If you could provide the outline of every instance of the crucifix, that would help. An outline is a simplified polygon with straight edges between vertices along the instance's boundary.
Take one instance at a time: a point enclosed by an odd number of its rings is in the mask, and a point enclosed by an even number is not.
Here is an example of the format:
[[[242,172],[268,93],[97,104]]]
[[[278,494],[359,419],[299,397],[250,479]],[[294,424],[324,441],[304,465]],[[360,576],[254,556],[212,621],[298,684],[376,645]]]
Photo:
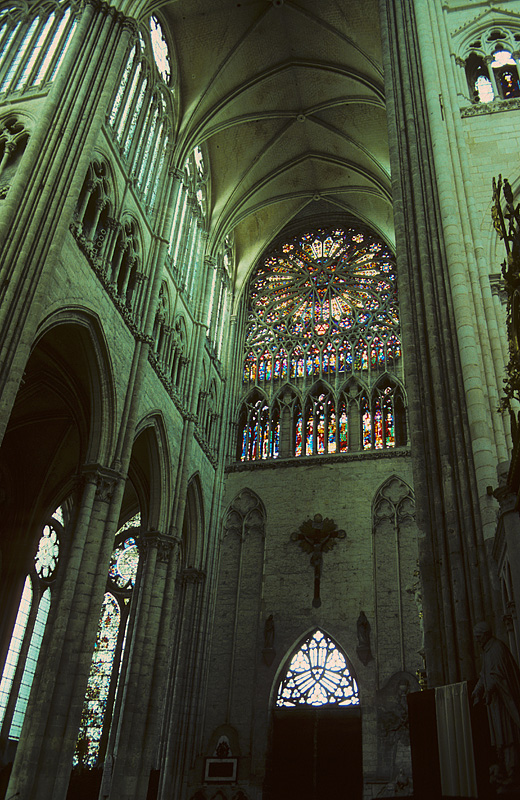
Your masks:
[[[316,514],[313,519],[306,520],[299,529],[291,534],[291,540],[299,542],[300,546],[303,551],[311,554],[310,563],[314,570],[314,595],[312,603],[313,607],[317,608],[321,606],[320,589],[323,560],[323,553],[332,549],[337,539],[343,539],[347,536],[345,530],[338,530],[337,524],[332,520],[327,518],[323,519],[320,514]]]

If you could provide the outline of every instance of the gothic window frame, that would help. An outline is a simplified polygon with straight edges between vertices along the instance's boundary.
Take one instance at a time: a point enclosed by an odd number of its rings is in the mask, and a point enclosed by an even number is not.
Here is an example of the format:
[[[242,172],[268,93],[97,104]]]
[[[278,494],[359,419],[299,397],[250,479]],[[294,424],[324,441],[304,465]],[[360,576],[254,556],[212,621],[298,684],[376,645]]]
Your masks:
[[[27,92],[36,93],[46,91],[55,78],[67,52],[78,24],[78,13],[70,2],[53,2],[53,9],[49,14],[50,2],[35,3],[28,14],[24,5],[13,0],[12,6],[0,13],[0,99],[13,94],[20,96]]]
[[[153,15],[159,22],[170,57],[171,71],[169,81],[164,79],[157,64],[149,27],[146,22],[141,25],[137,38],[131,43],[107,112],[106,127],[116,145],[137,193],[148,215],[155,208],[162,180],[165,176],[173,146],[173,125],[176,118],[175,108],[176,102],[173,49],[170,42],[165,39],[164,28],[157,15]]]
[[[499,22],[495,24],[487,23],[485,27],[480,26],[466,35],[460,50],[462,56],[457,58],[457,62],[464,70],[470,98],[472,103],[486,105],[495,101],[502,101],[520,97],[520,26]],[[497,63],[497,55],[503,53],[509,55],[508,63]],[[508,89],[504,83],[507,73],[511,73],[514,84]],[[482,82],[482,89],[477,85],[478,81]]]
[[[17,613],[0,677],[0,732],[2,740],[19,741],[31,690],[53,599],[53,588],[59,573],[65,540],[65,532],[63,510],[59,506],[42,525],[33,560],[33,565],[25,577]]]

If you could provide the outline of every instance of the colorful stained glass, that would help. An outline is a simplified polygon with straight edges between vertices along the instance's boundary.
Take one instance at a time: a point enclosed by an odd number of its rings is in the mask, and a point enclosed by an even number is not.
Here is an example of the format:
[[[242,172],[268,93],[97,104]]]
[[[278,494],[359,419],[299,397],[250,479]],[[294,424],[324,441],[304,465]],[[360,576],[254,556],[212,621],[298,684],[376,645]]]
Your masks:
[[[316,422],[316,452],[319,454],[325,453],[326,449],[325,444],[326,429],[325,414],[325,395],[321,394],[315,410]]]
[[[280,416],[278,408],[275,408],[271,422],[270,434],[269,453],[270,457],[275,458],[279,457],[279,447],[280,425]]]
[[[362,433],[363,449],[370,449],[372,445],[372,422],[370,409],[368,401],[366,397],[363,397],[361,404],[362,428]]]
[[[306,414],[305,437],[305,449],[306,455],[313,455],[314,451],[314,420],[312,411],[312,407],[309,405]]]
[[[359,704],[359,692],[356,681],[351,674],[345,657],[334,642],[321,631],[317,630],[305,640],[291,660],[287,671],[278,688],[276,705],[280,707],[292,707],[309,705],[314,706],[332,705],[337,706],[350,706]]]
[[[303,419],[301,409],[297,413],[296,419],[295,430],[295,456],[301,456],[303,451],[302,443],[303,437]]]
[[[99,749],[117,645],[121,615],[119,604],[116,599],[111,593],[107,592],[104,598],[97,634],[79,731],[78,739],[73,764],[78,765],[80,758],[83,766],[92,768],[96,765]]]
[[[350,228],[340,228],[331,230],[320,229],[293,238],[268,254],[252,278],[245,351],[267,344],[275,350],[282,344],[291,353],[290,378],[329,372],[337,367],[331,355],[339,344],[343,348],[337,368],[345,370],[352,362],[346,351],[347,340],[350,347],[359,340],[359,335],[372,325],[377,326],[381,346],[377,351],[378,364],[384,357],[384,344],[390,335],[398,336],[398,320],[395,272],[393,258],[388,248],[369,233]],[[369,354],[367,349],[359,354],[360,369],[368,369]],[[299,349],[300,341],[309,344],[306,358]],[[320,365],[320,350],[324,355]],[[274,377],[279,377],[275,367]]]
[[[339,420],[339,446],[340,452],[347,452],[348,448],[348,419],[347,412],[345,404],[342,404],[342,408]]]
[[[138,548],[134,537],[129,536],[113,551],[110,562],[109,571],[109,579],[120,589],[126,589],[133,588],[136,579],[139,556]]]
[[[376,449],[382,449],[384,444],[383,433],[383,415],[381,407],[381,402],[377,399],[374,405],[374,441]]]
[[[395,437],[394,414],[392,398],[388,396],[384,401],[383,405],[384,421],[384,434],[386,447],[395,447]]]
[[[328,434],[327,449],[328,453],[336,453],[337,448],[336,439],[336,414],[333,405],[329,399],[328,418]]]

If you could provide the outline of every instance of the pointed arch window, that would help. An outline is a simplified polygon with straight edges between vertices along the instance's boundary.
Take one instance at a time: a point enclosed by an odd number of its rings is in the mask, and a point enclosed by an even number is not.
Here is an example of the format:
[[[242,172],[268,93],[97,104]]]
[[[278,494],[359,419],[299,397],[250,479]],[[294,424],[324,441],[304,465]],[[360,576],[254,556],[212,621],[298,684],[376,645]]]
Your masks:
[[[73,765],[94,768],[105,756],[113,708],[123,661],[131,598],[136,581],[139,562],[139,553],[136,538],[140,523],[139,513],[119,529],[110,561],[106,591],[103,600],[82,714]]]
[[[26,577],[0,682],[0,729],[4,737],[17,741],[20,736],[51,604],[51,588],[56,577],[60,550],[60,540],[63,535],[63,513],[59,507],[42,529],[34,558],[34,567]]]
[[[306,638],[292,658],[287,671],[278,688],[276,704],[279,707],[323,706],[353,706],[359,704],[359,689],[345,656],[331,638],[319,629]]]
[[[277,458],[279,454],[280,420],[280,411],[277,403],[273,404],[272,412],[266,399],[254,393],[243,405],[240,417],[240,447],[239,458],[243,461],[251,461],[268,458]]]

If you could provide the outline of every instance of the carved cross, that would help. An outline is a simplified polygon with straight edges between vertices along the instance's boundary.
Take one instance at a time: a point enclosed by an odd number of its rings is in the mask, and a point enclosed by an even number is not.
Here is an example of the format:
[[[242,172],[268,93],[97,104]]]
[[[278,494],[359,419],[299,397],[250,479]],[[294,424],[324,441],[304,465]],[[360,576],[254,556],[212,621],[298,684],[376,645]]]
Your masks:
[[[332,520],[327,518],[323,519],[320,514],[316,514],[312,520],[308,519],[300,526],[299,531],[291,533],[291,540],[299,542],[300,546],[303,551],[311,554],[310,563],[314,570],[314,595],[312,603],[313,607],[317,608],[321,606],[320,589],[323,560],[323,553],[332,549],[337,539],[343,539],[347,536],[345,530],[338,530],[337,524]]]

